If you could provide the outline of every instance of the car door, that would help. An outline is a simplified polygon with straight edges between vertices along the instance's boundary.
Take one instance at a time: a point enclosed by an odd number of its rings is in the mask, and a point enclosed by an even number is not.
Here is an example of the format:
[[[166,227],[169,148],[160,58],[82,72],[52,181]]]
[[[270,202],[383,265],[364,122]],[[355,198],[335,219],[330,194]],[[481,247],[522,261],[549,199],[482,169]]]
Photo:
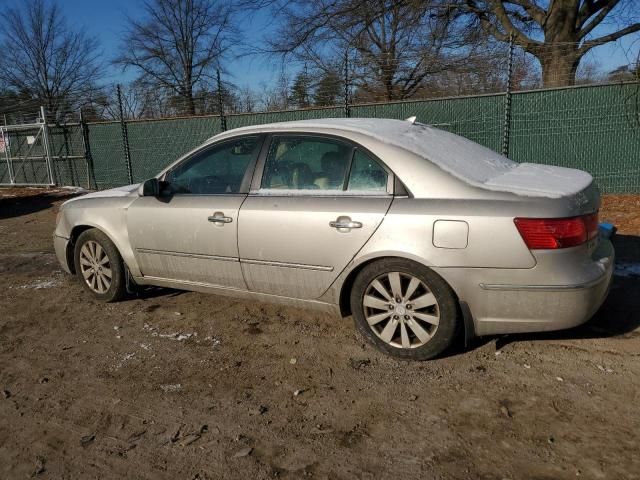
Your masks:
[[[239,261],[237,242],[238,212],[247,194],[256,160],[263,140],[262,136],[247,136],[233,139],[209,146],[195,153],[173,168],[165,176],[166,185],[158,197],[139,197],[129,208],[127,215],[127,225],[131,242],[143,276],[154,278],[246,289]]]
[[[251,191],[240,211],[239,226],[239,252],[242,270],[249,289],[253,291],[290,297],[313,299],[321,296],[380,225],[391,203],[393,183],[390,172],[367,152],[341,139],[326,135],[272,135],[256,170]]]

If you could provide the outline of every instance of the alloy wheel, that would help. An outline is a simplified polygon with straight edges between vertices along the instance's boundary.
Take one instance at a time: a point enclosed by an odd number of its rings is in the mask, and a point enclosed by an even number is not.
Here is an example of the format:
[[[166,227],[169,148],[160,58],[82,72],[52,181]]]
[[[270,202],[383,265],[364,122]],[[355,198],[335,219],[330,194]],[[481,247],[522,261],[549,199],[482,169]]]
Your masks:
[[[91,290],[99,294],[105,294],[110,288],[113,275],[109,258],[106,252],[99,243],[89,240],[82,247],[79,254],[81,272],[84,280]]]
[[[373,332],[386,343],[395,347],[404,349],[420,347],[429,342],[437,330],[440,319],[440,310],[437,300],[427,285],[420,279],[410,274],[395,271],[383,274],[374,279],[368,286],[363,297],[363,308],[366,320]]]

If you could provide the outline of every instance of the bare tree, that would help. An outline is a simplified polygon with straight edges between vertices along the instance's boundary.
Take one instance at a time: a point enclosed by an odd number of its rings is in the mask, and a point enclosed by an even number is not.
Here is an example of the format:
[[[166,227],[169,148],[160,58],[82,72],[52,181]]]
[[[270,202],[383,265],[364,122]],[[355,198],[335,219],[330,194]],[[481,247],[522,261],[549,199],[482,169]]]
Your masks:
[[[325,72],[342,70],[340,64],[346,50],[350,51],[357,70],[356,82],[359,89],[372,92],[386,100],[393,100],[407,98],[414,94],[432,74],[450,67],[454,57],[463,52],[455,50],[464,44],[464,37],[456,31],[461,25],[456,20],[459,11],[451,7],[457,0],[320,0],[312,2],[301,0],[276,1],[276,8],[282,20],[281,28],[270,43],[270,52],[285,55],[292,55],[300,61],[304,61]]]
[[[139,20],[128,18],[129,26],[122,43],[122,53],[114,62],[124,67],[134,67],[140,74],[139,81],[158,87],[169,89],[182,100],[183,113],[196,114],[194,92],[212,78],[212,73],[219,64],[222,56],[229,49],[234,29],[232,21],[233,4],[229,2],[210,0],[145,0],[144,5],[145,17]]]
[[[33,98],[45,106],[48,112],[58,118],[63,107],[75,108],[88,100],[97,90],[97,81],[103,72],[98,41],[79,28],[74,29],[70,27],[55,2],[47,3],[43,0],[27,0],[18,7],[9,9],[3,14],[0,65],[0,80],[10,89]]]
[[[542,68],[543,86],[554,87],[574,84],[579,63],[586,53],[596,47],[616,40],[624,36],[640,31],[640,24],[637,20],[638,8],[637,0],[465,0],[467,8],[479,22],[485,30],[499,40],[507,42],[511,36],[514,42],[539,60]],[[608,33],[602,32],[600,36],[593,36],[603,24],[608,26]]]

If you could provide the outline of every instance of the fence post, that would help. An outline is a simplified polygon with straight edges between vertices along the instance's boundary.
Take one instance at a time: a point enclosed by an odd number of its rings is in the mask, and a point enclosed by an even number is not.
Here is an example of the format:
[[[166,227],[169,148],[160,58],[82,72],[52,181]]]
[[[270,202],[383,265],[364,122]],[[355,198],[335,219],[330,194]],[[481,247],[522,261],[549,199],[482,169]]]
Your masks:
[[[509,157],[510,137],[511,115],[512,91],[512,77],[514,48],[514,42],[513,33],[511,33],[509,37],[508,62],[507,71],[508,75],[507,80],[505,96],[503,132],[501,153],[505,156]]]
[[[83,113],[82,108],[80,108],[80,124],[84,157],[86,162],[87,184],[87,189],[92,189],[92,178],[93,180],[93,185],[97,187],[97,183],[95,180],[95,175],[91,153],[89,137],[88,125],[85,121]]]
[[[124,113],[122,97],[120,84],[117,84],[117,95],[119,108],[119,112],[122,136],[123,146],[129,184],[133,184],[133,178],[129,144],[128,135],[127,125],[124,118]]]
[[[53,169],[51,152],[50,148],[48,126],[45,109],[43,105],[40,108],[40,113],[42,121],[42,125],[43,145],[45,153],[46,158],[46,162],[48,170],[50,185],[55,185],[54,173]]]
[[[350,110],[349,99],[349,77],[348,66],[349,68],[348,59],[348,49],[345,49],[344,60],[344,117],[349,118],[351,114]]]
[[[221,129],[223,132],[227,130],[226,115],[225,117],[224,108],[223,94],[222,87],[220,70],[217,68],[217,89],[218,103],[219,113],[221,125]]]
[[[14,177],[10,156],[10,142],[8,130],[5,127],[4,129],[0,128],[0,135],[2,136],[2,140],[4,148],[5,158],[7,165],[7,169],[9,176],[9,180],[11,185],[15,184],[15,175]],[[7,118],[5,113],[4,116],[4,126],[7,127]]]

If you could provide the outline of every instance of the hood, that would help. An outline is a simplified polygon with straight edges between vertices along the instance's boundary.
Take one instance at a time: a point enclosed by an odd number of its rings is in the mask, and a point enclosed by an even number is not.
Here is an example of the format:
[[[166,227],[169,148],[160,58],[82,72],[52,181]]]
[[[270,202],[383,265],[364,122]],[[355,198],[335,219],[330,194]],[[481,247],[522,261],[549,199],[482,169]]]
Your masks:
[[[129,196],[136,192],[140,185],[139,183],[106,190],[98,191],[79,196],[69,200],[63,203],[63,206],[81,199],[98,198],[106,198],[124,197]]]

